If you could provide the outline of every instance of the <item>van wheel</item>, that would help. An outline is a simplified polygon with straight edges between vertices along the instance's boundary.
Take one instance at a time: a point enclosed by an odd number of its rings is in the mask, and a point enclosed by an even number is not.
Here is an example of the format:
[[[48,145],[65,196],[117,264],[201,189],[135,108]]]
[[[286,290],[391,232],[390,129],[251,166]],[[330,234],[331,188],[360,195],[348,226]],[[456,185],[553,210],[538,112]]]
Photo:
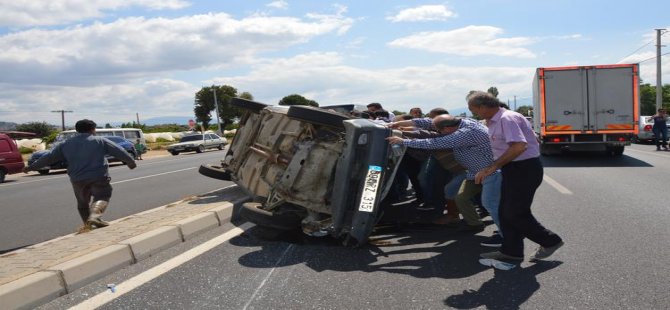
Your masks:
[[[298,120],[317,125],[320,125],[332,127],[340,129],[344,129],[343,121],[351,118],[339,113],[318,108],[309,106],[291,106],[286,114],[290,118]]]
[[[1,183],[5,182],[6,174],[6,172],[2,169],[0,169],[0,183]]]
[[[38,170],[38,173],[41,175],[45,175],[49,174],[50,169],[49,171],[49,169],[44,169],[42,170]]]
[[[257,114],[266,107],[269,105],[253,101],[240,98],[231,98],[230,104],[236,107],[250,111]]]
[[[174,156],[178,155],[180,153],[177,151],[171,151],[170,153]]]
[[[302,218],[295,212],[287,211],[289,212],[284,212],[278,211],[274,212],[261,209],[262,204],[255,202],[248,202],[243,204],[240,210],[240,216],[249,221],[260,226],[273,228],[281,230],[291,230],[300,228]]]
[[[203,145],[199,145],[197,149],[196,148],[196,153],[200,153],[204,152],[205,148]]]

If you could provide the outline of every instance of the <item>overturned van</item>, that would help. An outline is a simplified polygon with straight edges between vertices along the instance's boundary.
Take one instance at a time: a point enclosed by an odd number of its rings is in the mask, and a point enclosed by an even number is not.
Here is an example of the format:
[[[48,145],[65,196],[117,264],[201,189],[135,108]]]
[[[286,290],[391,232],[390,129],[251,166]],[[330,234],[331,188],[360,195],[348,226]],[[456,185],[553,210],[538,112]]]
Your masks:
[[[381,202],[389,191],[396,171],[404,152],[402,147],[392,150],[385,138],[401,133],[364,119],[354,118],[347,111],[353,109],[353,105],[348,105],[318,108],[306,106],[271,106],[261,103],[233,97],[231,103],[244,111],[240,124],[227,153],[219,165],[203,165],[200,169],[201,174],[219,179],[234,181],[252,197],[252,202],[245,203],[240,211],[241,216],[257,225],[282,230],[301,228],[304,233],[314,236],[330,235],[343,240],[348,245],[364,244],[381,215]]]

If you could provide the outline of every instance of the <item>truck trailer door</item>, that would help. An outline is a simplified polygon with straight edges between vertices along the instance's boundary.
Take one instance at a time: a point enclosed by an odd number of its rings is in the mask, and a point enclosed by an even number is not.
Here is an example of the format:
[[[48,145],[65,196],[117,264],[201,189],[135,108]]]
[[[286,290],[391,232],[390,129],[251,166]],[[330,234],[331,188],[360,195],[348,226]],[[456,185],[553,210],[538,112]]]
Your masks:
[[[604,131],[621,130],[633,130],[634,128],[634,93],[634,73],[632,67],[603,68],[598,67],[588,69],[588,86],[589,92],[588,109],[589,129],[600,132]],[[622,87],[626,85],[630,85],[630,87]]]
[[[587,100],[587,80],[585,70],[564,69],[566,70],[547,70],[544,72],[545,86],[545,98],[546,120],[545,127],[547,132],[568,131],[579,131],[586,130],[587,118],[586,120]]]

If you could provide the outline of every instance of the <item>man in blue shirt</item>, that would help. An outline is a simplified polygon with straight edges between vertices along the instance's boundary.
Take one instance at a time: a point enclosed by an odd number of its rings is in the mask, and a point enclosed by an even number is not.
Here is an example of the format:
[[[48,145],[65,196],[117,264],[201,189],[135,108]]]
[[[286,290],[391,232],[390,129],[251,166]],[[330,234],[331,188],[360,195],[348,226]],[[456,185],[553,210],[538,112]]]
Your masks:
[[[110,155],[122,161],[131,169],[136,168],[136,163],[130,154],[113,142],[101,136],[95,136],[96,123],[84,118],[76,123],[75,128],[78,134],[58,144],[47,154],[40,158],[32,164],[24,168],[24,173],[64,160],[68,162],[67,169],[77,202],[79,214],[86,227],[97,228],[108,226],[107,222],[101,219],[101,217],[108,205],[112,192],[108,170],[108,163],[105,156]]]
[[[500,191],[502,179],[501,174],[497,171],[481,181],[481,185],[475,183],[476,174],[493,163],[493,155],[489,138],[487,128],[475,120],[455,117],[447,114],[438,116],[433,119],[411,119],[417,128],[434,129],[446,135],[440,137],[425,139],[403,139],[399,137],[390,137],[386,139],[392,144],[402,144],[408,147],[433,150],[442,149],[453,149],[456,161],[466,168],[466,179],[458,195],[473,195],[477,193],[476,187],[480,187],[482,194],[482,202],[491,215],[495,224],[499,227],[498,209],[500,200]],[[462,213],[472,212],[463,203],[472,197],[465,199],[456,199],[462,203],[458,205]],[[473,226],[480,226],[480,223],[467,223]]]

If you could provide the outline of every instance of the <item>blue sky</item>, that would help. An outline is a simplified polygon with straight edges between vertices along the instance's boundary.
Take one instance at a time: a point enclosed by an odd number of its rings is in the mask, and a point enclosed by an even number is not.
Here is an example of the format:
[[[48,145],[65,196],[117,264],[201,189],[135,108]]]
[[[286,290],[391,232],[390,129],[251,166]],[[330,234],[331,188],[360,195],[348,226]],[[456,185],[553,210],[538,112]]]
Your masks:
[[[323,104],[380,102],[389,110],[407,111],[415,106],[428,110],[438,106],[457,112],[465,107],[464,98],[468,91],[496,86],[503,101],[517,97],[517,105],[530,104],[534,68],[542,67],[640,62],[643,81],[656,84],[655,54],[655,28],[670,28],[670,1],[354,1],[289,1],[84,0],[0,1],[0,120],[21,123],[38,120],[60,125],[60,115],[51,110],[73,110],[65,116],[70,125],[80,118],[90,118],[100,123],[133,121],[137,112],[141,119],[164,116],[192,116],[194,94],[203,86],[227,84],[253,94],[257,101],[274,104],[286,95],[297,93]],[[663,81],[670,84],[670,54],[663,57]],[[663,35],[663,42],[670,42],[670,35]]]

